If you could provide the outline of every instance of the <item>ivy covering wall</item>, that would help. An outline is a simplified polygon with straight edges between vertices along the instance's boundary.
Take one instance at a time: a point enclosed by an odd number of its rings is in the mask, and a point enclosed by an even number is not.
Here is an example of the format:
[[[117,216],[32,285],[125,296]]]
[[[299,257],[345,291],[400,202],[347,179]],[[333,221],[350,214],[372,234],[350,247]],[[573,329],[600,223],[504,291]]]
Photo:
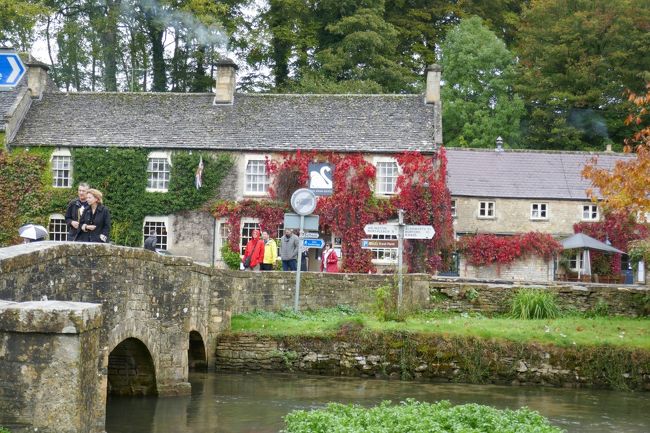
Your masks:
[[[145,216],[173,214],[178,211],[196,209],[215,197],[218,186],[234,164],[229,154],[174,152],[171,159],[172,165],[168,193],[146,192],[148,149],[87,148],[72,149],[73,171],[73,188],[53,188],[51,171],[49,163],[53,148],[30,148],[29,151],[18,149],[9,154],[0,151],[0,245],[7,245],[18,242],[17,230],[20,225],[31,222],[47,225],[50,213],[64,214],[69,201],[76,197],[77,184],[83,181],[104,192],[104,204],[109,207],[113,221],[111,240],[118,245],[139,246],[142,241],[142,229]],[[198,191],[195,187],[195,172],[201,157],[203,157],[203,185]]]

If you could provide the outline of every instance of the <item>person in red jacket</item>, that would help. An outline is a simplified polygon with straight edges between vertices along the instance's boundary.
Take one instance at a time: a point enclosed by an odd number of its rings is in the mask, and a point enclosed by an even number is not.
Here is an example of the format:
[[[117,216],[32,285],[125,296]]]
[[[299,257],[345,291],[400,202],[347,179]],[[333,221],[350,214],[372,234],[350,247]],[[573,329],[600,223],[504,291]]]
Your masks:
[[[324,250],[322,255],[321,266],[321,272],[335,273],[338,272],[338,257],[335,251],[332,247],[331,243],[327,243]]]
[[[260,238],[260,234],[259,230],[253,230],[252,237],[247,243],[242,261],[245,269],[248,270],[259,271],[261,263],[263,262],[264,254],[264,241]]]

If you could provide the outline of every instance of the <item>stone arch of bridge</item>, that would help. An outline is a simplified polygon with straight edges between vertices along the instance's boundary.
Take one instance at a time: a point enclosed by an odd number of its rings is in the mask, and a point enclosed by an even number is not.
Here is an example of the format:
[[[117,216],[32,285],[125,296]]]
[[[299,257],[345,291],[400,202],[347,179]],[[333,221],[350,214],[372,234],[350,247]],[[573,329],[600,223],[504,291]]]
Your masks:
[[[157,395],[156,380],[156,372],[152,356],[146,345],[140,340],[136,338],[127,338],[115,346],[108,355],[107,382],[107,393],[114,395],[140,396]]]
[[[206,352],[206,347],[205,342],[201,334],[197,330],[192,330],[189,334],[188,361],[188,366],[190,370],[205,371],[208,369],[208,362]]]

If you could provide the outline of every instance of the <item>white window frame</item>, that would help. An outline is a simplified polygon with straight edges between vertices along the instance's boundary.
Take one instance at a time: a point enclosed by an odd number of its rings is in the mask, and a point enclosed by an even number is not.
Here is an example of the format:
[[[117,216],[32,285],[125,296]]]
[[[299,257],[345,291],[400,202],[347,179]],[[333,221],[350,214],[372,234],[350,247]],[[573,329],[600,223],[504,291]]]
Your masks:
[[[594,204],[583,204],[582,207],[582,221],[598,221],[600,217],[599,208],[598,210],[598,205]],[[593,215],[595,212],[595,218]]]
[[[215,239],[215,250],[216,260],[224,260],[221,253],[221,249],[228,241],[228,236],[230,232],[231,228],[226,218],[221,218],[217,220]],[[228,234],[224,236],[224,228],[227,228]]]
[[[165,193],[168,192],[169,184],[171,180],[171,171],[172,165],[171,156],[171,152],[163,151],[155,151],[149,153],[147,157],[147,183],[146,192],[161,192]],[[166,171],[149,171],[149,164],[152,159],[165,159],[168,166],[168,179],[156,179],[155,182],[157,184],[162,182],[164,186],[163,187],[155,186],[150,186],[150,173],[156,173],[158,177],[162,174],[167,173]]]
[[[61,214],[51,214],[49,217],[48,224],[49,240],[56,241],[67,241],[68,228],[65,220],[65,216]],[[54,223],[55,228],[61,228],[62,226],[63,231],[57,230],[52,229]]]
[[[149,234],[145,230],[147,223],[165,224],[164,225],[166,232],[166,243],[165,248],[159,248],[157,239],[156,246],[157,249],[165,250],[169,250],[173,240],[172,235],[171,225],[169,216],[145,216],[143,223],[142,229],[143,237],[143,242]]]
[[[455,199],[451,199],[451,214],[452,218],[457,218],[457,200]]]
[[[478,206],[478,219],[495,219],[496,215],[496,201],[479,201]],[[485,205],[484,210],[485,214],[481,216],[482,208],[483,203]]]
[[[372,264],[388,264],[393,265],[398,263],[398,250],[394,248],[372,248],[370,250],[372,254]],[[398,238],[397,235],[385,235],[381,234],[379,235],[370,235],[368,239],[379,240],[383,240],[387,239],[391,240],[395,240]]]
[[[379,195],[388,196],[397,194],[397,180],[401,173],[401,169],[395,158],[389,157],[373,157],[373,164],[376,170],[375,183],[375,193]],[[396,169],[394,180],[393,189],[392,191],[380,190],[380,185],[388,185],[388,182],[384,182],[380,183],[380,179],[379,166],[381,164],[388,164],[386,163],[394,164]]]
[[[73,165],[72,156],[70,150],[66,148],[56,148],[52,153],[50,159],[50,164],[52,176],[52,186],[55,188],[71,188],[73,184]],[[55,167],[55,161],[59,161],[59,158],[65,159],[67,158],[69,166],[67,170],[67,176],[58,176],[59,172],[64,172],[66,169]],[[63,185],[57,185],[59,179],[63,180],[65,184]]]
[[[569,259],[569,268],[571,271],[578,272],[584,272],[583,263],[583,255],[581,252],[577,252],[576,254],[571,256]]]
[[[243,174],[243,195],[248,196],[265,197],[269,195],[268,191],[271,184],[271,179],[268,172],[267,161],[267,157],[263,155],[248,155],[244,157]],[[248,189],[249,185],[248,178],[249,174],[248,169],[249,162],[261,162],[264,167],[265,184],[261,184],[265,186],[263,191],[257,191],[259,190],[252,191]],[[260,176],[260,173],[254,174],[251,173],[251,176]],[[259,185],[259,182],[254,183],[250,181],[250,184]]]
[[[370,250],[372,254],[372,263],[380,265],[396,265],[398,262],[398,250],[391,248],[371,248]],[[387,239],[391,240],[398,239],[398,235],[371,235],[367,238],[375,240],[383,240]],[[387,222],[390,224],[397,224],[398,220],[392,220]]]
[[[251,236],[244,236],[244,228],[249,227],[248,229],[249,235],[252,235],[252,231],[256,229],[261,231],[259,224],[259,219],[255,218],[242,218],[239,229],[240,230],[239,245],[240,250],[239,253],[243,256],[246,246],[247,242],[253,237]],[[251,228],[250,225],[254,225]],[[243,240],[246,239],[246,242]]]
[[[549,220],[549,208],[548,203],[542,202],[538,202],[534,203],[531,203],[530,220]]]

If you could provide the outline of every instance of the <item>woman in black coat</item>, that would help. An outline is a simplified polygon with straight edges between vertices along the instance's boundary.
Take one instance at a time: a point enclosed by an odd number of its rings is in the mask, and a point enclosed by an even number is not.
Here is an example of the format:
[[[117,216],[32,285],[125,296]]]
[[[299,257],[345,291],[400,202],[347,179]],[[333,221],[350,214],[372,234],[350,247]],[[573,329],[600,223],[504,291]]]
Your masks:
[[[93,189],[88,189],[86,198],[88,206],[82,215],[80,223],[82,227],[75,240],[83,242],[93,242],[108,243],[110,234],[111,224],[111,220],[110,213],[107,207],[102,204],[103,195],[99,190]]]

